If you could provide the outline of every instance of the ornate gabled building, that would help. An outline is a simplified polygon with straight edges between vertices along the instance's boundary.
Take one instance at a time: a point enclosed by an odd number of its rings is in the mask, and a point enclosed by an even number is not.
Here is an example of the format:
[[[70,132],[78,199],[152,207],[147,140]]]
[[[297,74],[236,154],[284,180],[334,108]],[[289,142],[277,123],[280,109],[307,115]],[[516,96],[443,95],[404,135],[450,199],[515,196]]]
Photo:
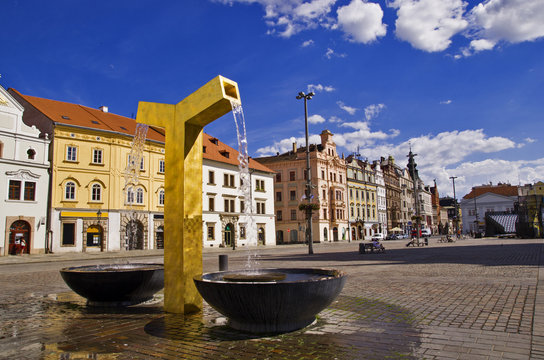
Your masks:
[[[401,217],[402,214],[401,209],[401,195],[402,193],[400,183],[400,177],[401,175],[399,169],[395,164],[394,158],[390,155],[387,160],[382,157],[380,162],[383,172],[386,191],[388,231],[389,233],[393,229],[398,229],[402,226]]]
[[[49,165],[48,154],[50,141],[45,133],[40,132],[37,128],[28,126],[23,123],[24,107],[0,85],[0,198],[3,204],[0,208],[0,233],[4,235],[0,245],[0,256],[26,253],[31,254],[44,253],[48,250],[46,240],[47,236],[46,227],[49,180]]]
[[[379,227],[377,201],[377,186],[374,172],[371,165],[367,161],[363,161],[351,155],[346,158],[347,174],[348,200],[348,214],[350,230],[350,240],[362,240],[370,238],[373,234],[379,232]]]
[[[309,146],[313,203],[318,205],[320,209],[313,211],[312,222],[313,242],[348,240],[348,217],[346,193],[347,192],[346,167],[345,161],[337,153],[332,133],[325,129],[321,134],[321,144],[313,144]],[[294,142],[292,151],[274,156],[257,158],[255,160],[275,171],[276,175],[274,184],[276,219],[276,238],[277,244],[290,243],[301,243],[305,242],[306,224],[306,213],[298,209],[301,202],[308,202],[305,198],[306,180],[306,154],[305,147],[298,147]]]
[[[372,168],[374,173],[377,191],[377,204],[378,226],[378,232],[383,234],[385,237],[387,234],[387,206],[386,193],[385,182],[381,166],[381,162],[376,160],[372,164]]]

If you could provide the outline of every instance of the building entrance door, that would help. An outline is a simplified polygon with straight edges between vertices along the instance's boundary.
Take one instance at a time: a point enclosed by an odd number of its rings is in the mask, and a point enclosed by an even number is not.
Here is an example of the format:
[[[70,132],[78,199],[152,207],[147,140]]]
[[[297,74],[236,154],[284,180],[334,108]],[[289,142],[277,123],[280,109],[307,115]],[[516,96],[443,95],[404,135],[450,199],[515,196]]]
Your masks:
[[[9,243],[9,248],[8,250],[10,255],[17,255],[25,253],[28,254],[30,251],[30,226],[27,221],[22,220],[18,220],[13,223],[10,228]]]
[[[224,234],[224,243],[225,247],[232,247],[234,243],[234,228],[232,223],[228,223],[225,227]]]

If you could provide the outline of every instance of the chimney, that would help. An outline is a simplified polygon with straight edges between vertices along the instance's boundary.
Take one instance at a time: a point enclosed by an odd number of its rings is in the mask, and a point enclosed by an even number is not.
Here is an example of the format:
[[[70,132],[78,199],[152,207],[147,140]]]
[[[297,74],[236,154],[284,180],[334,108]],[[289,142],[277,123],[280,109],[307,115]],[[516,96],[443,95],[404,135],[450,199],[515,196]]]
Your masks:
[[[297,146],[296,142],[293,142],[292,145],[292,149],[293,153],[295,153],[296,155],[297,150]]]
[[[105,113],[108,113],[108,107],[106,106],[100,106],[99,109],[100,110]]]

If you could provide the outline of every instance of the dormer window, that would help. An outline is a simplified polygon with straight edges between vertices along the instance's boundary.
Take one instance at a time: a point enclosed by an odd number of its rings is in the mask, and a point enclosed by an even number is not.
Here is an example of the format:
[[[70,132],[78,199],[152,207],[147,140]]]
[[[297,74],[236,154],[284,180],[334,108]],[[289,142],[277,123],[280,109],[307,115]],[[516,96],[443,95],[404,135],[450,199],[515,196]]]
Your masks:
[[[229,158],[230,155],[228,151],[224,150],[223,150],[219,152],[221,153],[220,154],[226,158]]]
[[[70,117],[65,115],[62,115],[61,118],[65,120],[70,120]]]
[[[216,138],[212,138],[211,137],[210,142],[216,145],[218,145],[218,139]]]
[[[26,151],[28,152],[27,153],[28,159],[33,160],[34,160],[36,152],[34,151],[36,150],[30,149]]]

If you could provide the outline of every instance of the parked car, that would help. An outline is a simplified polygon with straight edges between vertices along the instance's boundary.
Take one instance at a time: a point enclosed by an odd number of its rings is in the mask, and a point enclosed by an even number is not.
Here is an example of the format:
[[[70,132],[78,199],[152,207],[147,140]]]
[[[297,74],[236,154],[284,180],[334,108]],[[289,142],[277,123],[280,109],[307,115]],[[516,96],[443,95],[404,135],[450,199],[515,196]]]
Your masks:
[[[371,240],[376,240],[380,241],[384,240],[384,237],[382,233],[376,233],[372,235]]]
[[[421,235],[424,236],[431,236],[431,230],[427,228],[428,229],[422,229],[421,231]]]

